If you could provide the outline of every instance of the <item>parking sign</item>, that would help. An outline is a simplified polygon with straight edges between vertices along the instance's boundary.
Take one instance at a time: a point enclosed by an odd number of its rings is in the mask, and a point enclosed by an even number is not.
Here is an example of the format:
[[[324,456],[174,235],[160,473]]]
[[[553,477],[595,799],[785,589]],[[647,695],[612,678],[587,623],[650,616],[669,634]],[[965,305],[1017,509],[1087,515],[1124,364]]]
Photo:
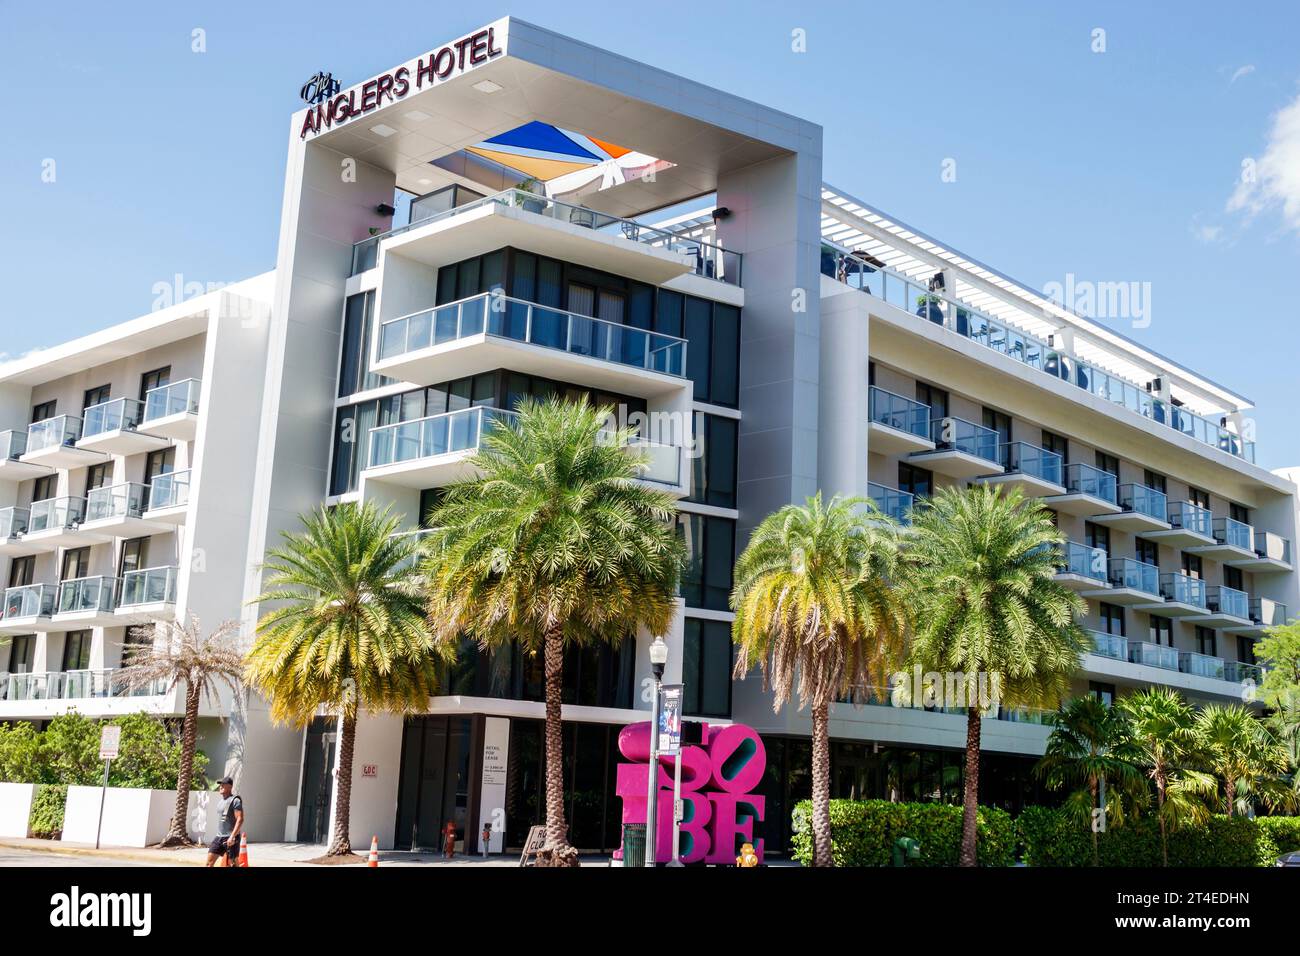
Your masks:
[[[106,725],[102,728],[99,754],[100,759],[108,760],[117,759],[120,747],[121,728],[117,725]]]

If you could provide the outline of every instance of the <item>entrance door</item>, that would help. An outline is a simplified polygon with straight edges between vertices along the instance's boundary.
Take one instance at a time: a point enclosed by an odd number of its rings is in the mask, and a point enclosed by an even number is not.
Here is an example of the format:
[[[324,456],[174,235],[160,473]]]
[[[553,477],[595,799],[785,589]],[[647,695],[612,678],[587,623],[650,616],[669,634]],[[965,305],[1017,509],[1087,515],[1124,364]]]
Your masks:
[[[334,777],[333,771],[337,746],[337,721],[331,718],[315,718],[307,730],[301,798],[298,822],[298,841],[304,843],[323,844],[328,841]]]
[[[470,717],[414,717],[405,722],[395,847],[407,849],[442,850],[444,840],[443,831],[449,821],[456,829],[456,851],[464,852],[467,827],[470,823],[471,789],[476,799],[478,787],[471,788],[470,769],[474,745],[473,722]]]

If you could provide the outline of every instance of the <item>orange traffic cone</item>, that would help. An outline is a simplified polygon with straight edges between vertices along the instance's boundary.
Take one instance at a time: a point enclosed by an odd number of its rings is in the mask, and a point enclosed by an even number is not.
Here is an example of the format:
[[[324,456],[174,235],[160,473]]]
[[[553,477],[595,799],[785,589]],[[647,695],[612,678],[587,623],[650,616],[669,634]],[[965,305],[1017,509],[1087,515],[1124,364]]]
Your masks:
[[[367,864],[368,868],[377,868],[379,864],[379,855],[378,850],[377,835],[373,836]]]
[[[245,868],[250,866],[249,861],[247,843],[247,838],[245,833],[241,833],[241,840],[237,866]]]

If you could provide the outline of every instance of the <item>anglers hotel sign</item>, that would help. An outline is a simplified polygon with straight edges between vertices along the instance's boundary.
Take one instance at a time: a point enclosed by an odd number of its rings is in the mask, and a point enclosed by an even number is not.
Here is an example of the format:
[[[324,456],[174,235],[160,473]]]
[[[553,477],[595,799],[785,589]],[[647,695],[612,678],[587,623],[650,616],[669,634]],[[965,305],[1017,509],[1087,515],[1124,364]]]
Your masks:
[[[371,112],[389,103],[397,102],[413,91],[430,88],[464,73],[503,54],[504,26],[498,33],[499,22],[448,44],[417,59],[338,94],[323,98],[305,112],[300,138],[304,139]]]

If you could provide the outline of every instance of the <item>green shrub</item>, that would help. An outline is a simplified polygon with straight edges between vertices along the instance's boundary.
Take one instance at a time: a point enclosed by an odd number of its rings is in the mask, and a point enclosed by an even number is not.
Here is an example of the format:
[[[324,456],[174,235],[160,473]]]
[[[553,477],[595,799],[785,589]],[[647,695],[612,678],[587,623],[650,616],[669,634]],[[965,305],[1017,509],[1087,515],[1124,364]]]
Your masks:
[[[911,837],[920,843],[920,859],[908,864],[923,866],[956,866],[959,858],[962,824],[962,806],[937,803],[896,803],[880,800],[855,801],[831,799],[832,855],[836,866],[886,866],[891,864],[893,844],[901,836]],[[998,808],[980,807],[977,824],[979,864],[989,866],[1009,866],[1015,859],[1015,829],[1010,815]],[[794,856],[802,865],[810,865],[812,857],[811,801],[801,801],[792,813]]]
[[[1300,850],[1300,817],[1269,816],[1256,818],[1256,823],[1264,834],[1271,839],[1273,847],[1276,851],[1273,858],[1284,853]]]
[[[64,822],[64,816],[68,789],[66,785],[51,784],[39,786],[33,798],[29,820],[29,826],[33,837],[48,839],[58,839],[61,835]]]
[[[30,722],[20,722],[12,725],[0,724],[0,781],[29,784],[42,782],[42,759],[40,749],[41,736]]]
[[[116,718],[112,722],[122,727],[119,757],[112,763],[110,773],[110,786],[121,787],[175,790],[180,768],[181,743],[178,736],[172,734],[161,720],[151,715],[135,713]],[[191,789],[205,789],[205,775],[208,759],[202,752],[195,750]]]

